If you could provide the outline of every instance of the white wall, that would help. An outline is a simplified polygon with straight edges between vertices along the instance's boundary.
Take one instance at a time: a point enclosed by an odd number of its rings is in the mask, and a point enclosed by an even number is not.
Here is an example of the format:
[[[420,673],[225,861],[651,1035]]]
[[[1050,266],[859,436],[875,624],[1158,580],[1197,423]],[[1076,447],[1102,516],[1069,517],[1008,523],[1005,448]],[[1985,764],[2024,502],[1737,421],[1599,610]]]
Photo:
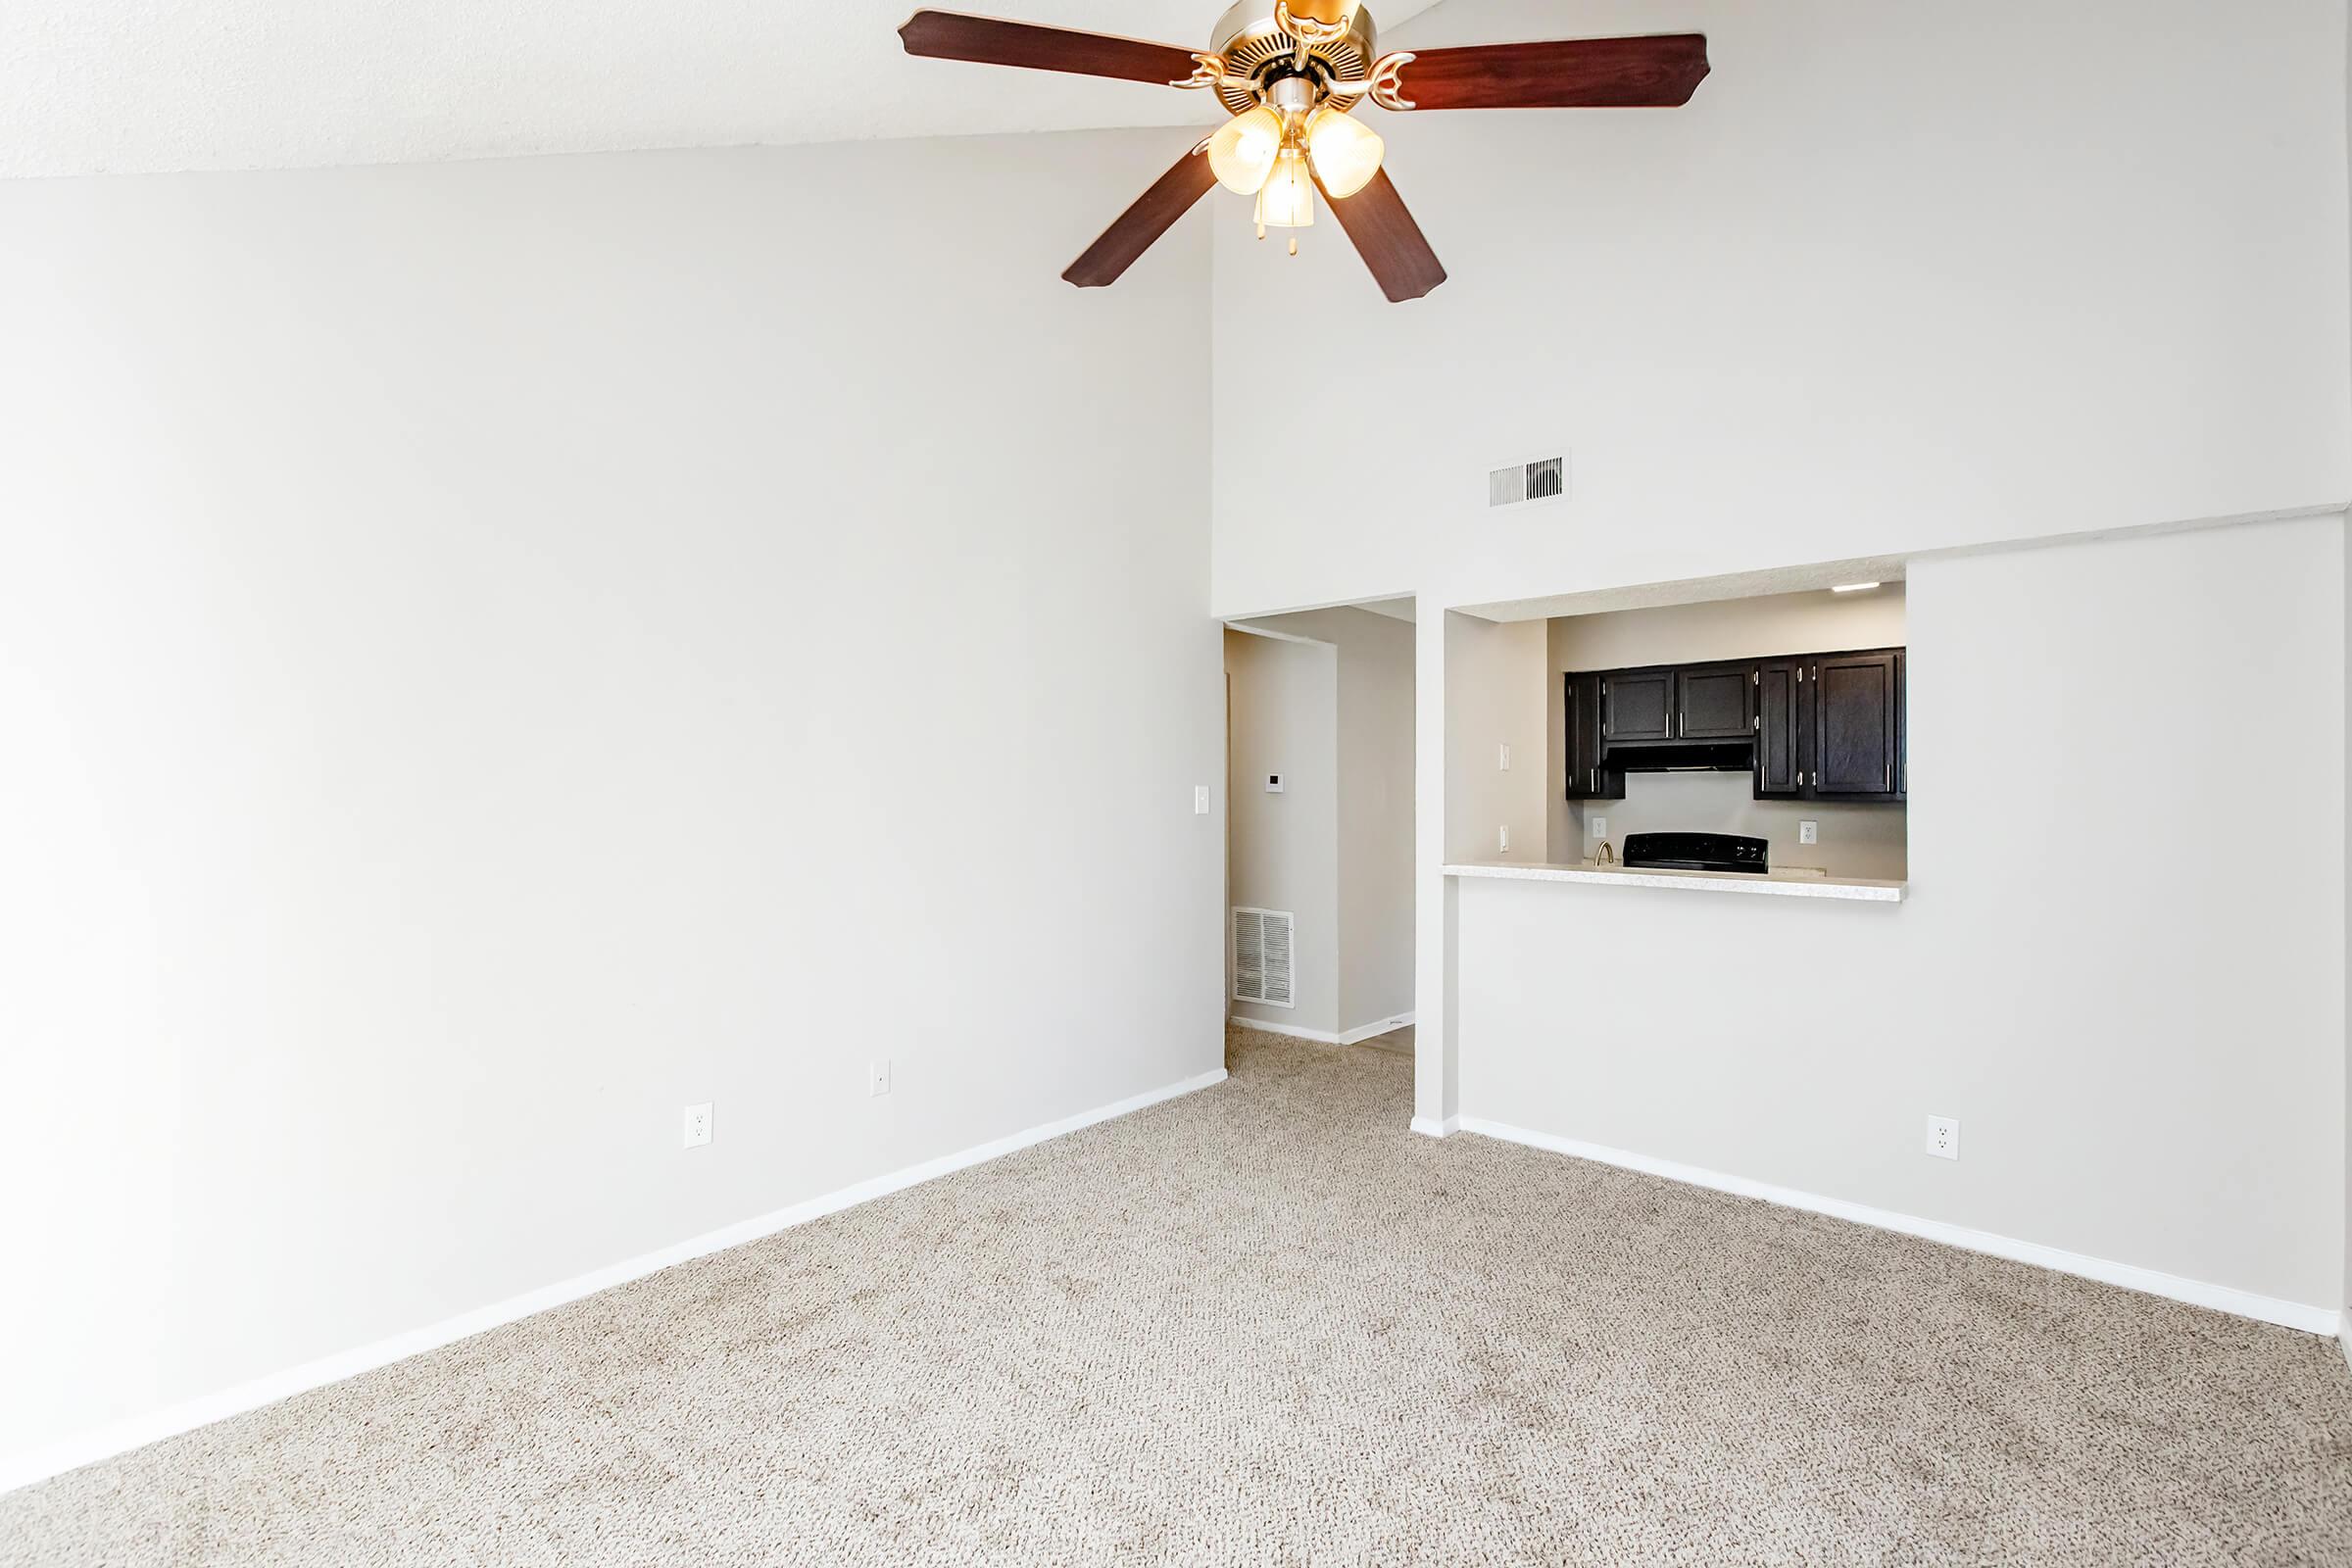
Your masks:
[[[1284,633],[1329,643],[1337,658],[1338,761],[1337,906],[1339,985],[1338,1031],[1347,1034],[1413,1011],[1414,631],[1408,622],[1348,606],[1274,617],[1262,624]]]
[[[1496,622],[1449,612],[1446,614],[1446,858],[1447,861],[1522,860],[1540,863],[1547,858],[1545,769],[1541,755],[1546,732],[1545,624],[1542,621]],[[1502,769],[1500,748],[1511,749],[1511,768]],[[1510,848],[1502,851],[1500,829],[1508,828]]]
[[[2326,1310],[2340,1297],[2344,1141],[2344,538],[2340,517],[1914,564],[1910,584],[1911,900],[1889,906],[1545,884],[1464,882],[1458,894],[1461,1114],[2005,1236]],[[1961,1119],[1964,1158],[1945,1163],[1921,1151],[1929,1114]],[[1987,756],[2013,760],[2032,782],[1994,792],[1972,784]]]
[[[1328,216],[1288,259],[1224,207],[1215,225],[1216,609],[1239,615],[1410,590],[1443,607],[2107,527],[2342,503],[2352,493],[2342,1],[1989,0],[1966,10],[1856,0],[1589,0],[1443,6],[1383,37],[1389,47],[1695,28],[1708,34],[1714,71],[1684,110],[1382,116],[1391,171],[1451,276],[1424,301],[1387,306]],[[1267,437],[1262,346],[1290,333],[1301,299],[1347,321],[1348,454],[1368,469],[1338,506],[1270,506],[1296,486],[1294,445]],[[1484,471],[1495,463],[1567,448],[1573,500],[1496,516],[1485,511]]]
[[[1748,774],[1630,774],[1623,800],[1584,804],[1565,801],[1563,672],[1904,645],[1903,584],[1891,582],[1867,593],[1840,595],[1824,590],[1550,618],[1548,628],[1546,797],[1551,853],[1559,860],[1587,859],[1598,850],[1593,820],[1605,820],[1613,848],[1621,852],[1627,833],[1653,831],[1717,831],[1766,838],[1772,865],[1816,867],[1836,876],[1901,880],[1906,873],[1904,806],[1754,800]],[[1818,843],[1800,844],[1800,823],[1816,822]]]
[[[2352,1363],[2352,1030],[2348,1030],[2346,1044],[2346,1079],[2345,1239],[2342,1298],[2346,1305],[2338,1336],[2348,1361]],[[2352,25],[2346,27],[2345,137],[2347,149],[2347,189],[2352,192]],[[2352,550],[2347,551],[2345,592],[2347,606],[2352,608]],[[2352,639],[2347,641],[2347,699],[2352,702]],[[2347,1011],[2352,1014],[2352,965],[2347,966]],[[2352,792],[2348,792],[2347,833],[2352,837]],[[2347,344],[2346,368],[2352,371],[2352,344]],[[2352,270],[2346,270],[2347,288],[2352,290]],[[2347,734],[2352,734],[2352,710],[2348,710]],[[2352,880],[2348,880],[2347,898],[2352,901]],[[2352,921],[2352,903],[2347,904],[2347,917]]]
[[[1229,1014],[1329,1035],[1341,1029],[1341,900],[1340,665],[1336,648],[1326,643],[1228,630],[1224,635],[1229,693],[1230,828],[1227,898],[1231,906],[1282,910],[1293,914],[1294,1003],[1290,1006],[1233,1000]],[[1265,782],[1271,773],[1283,776],[1283,791],[1269,794]]]
[[[400,1332],[842,1187],[1217,1067],[1221,815],[1194,817],[1191,789],[1222,771],[1218,628],[1205,613],[1205,229],[1182,224],[1114,290],[1073,291],[1056,274],[1085,237],[1064,215],[1112,213],[1166,161],[1160,136],[1013,138],[263,174],[0,183],[0,1185],[11,1288],[0,1297],[0,1454]],[[713,1145],[681,1152],[680,1107],[714,1102]],[[895,1093],[865,1096],[873,1056],[895,1060]]]
[[[1695,27],[1708,33],[1716,70],[1684,111],[1389,117],[1389,166],[1452,276],[1425,301],[1385,307],[1335,224],[1311,229],[1297,260],[1269,255],[1240,222],[1215,227],[1215,609],[1230,615],[1413,591],[1422,610],[1416,1125],[1438,1132],[1470,1089],[1453,1034],[1491,1004],[1508,965],[1462,901],[1496,909],[1562,890],[1453,886],[1434,870],[1454,823],[1452,720],[1429,707],[1448,674],[1444,608],[2279,511],[2336,512],[2352,494],[2352,308],[2343,0],[2274,0],[2217,9],[2188,0],[2093,0],[2061,8],[1999,0],[1967,16],[1850,0],[1593,0],[1574,8],[1495,0],[1442,7],[1384,37],[1391,48]],[[1342,507],[1267,507],[1292,482],[1289,448],[1266,439],[1256,351],[1295,321],[1299,299],[1353,312],[1348,450],[1378,462]],[[1484,509],[1483,471],[1498,462],[1564,448],[1572,457],[1571,500],[1496,515]],[[2165,906],[2199,943],[2304,942],[2278,909]],[[1952,940],[2005,943],[2022,894],[1970,906]],[[2342,1116],[2317,1138],[2274,1156],[2341,1177]],[[2140,1200],[2129,1174],[2084,1169],[2080,1200],[2122,1210]],[[1919,884],[1929,762],[1914,744],[1910,876]],[[2344,1015],[2335,999],[2275,1015],[2298,1041]],[[2313,1289],[2307,1228],[2278,1250],[2276,1271]],[[1913,571],[1913,714],[1930,701]],[[1904,999],[1878,1055],[1897,1062],[1918,1003]],[[2313,763],[2340,791],[2344,758]],[[1896,914],[1913,931],[1933,894]]]

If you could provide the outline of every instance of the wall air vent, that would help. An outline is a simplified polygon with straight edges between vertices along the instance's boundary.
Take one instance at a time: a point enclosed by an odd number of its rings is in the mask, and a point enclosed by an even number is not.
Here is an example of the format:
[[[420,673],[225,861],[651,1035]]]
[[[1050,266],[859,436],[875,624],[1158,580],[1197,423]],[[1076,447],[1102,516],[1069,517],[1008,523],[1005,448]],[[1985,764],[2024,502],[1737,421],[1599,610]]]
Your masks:
[[[1294,1006],[1293,945],[1293,915],[1289,912],[1236,906],[1233,913],[1232,942],[1233,1000],[1286,1006]]]
[[[1489,471],[1489,507],[1494,508],[1563,497],[1566,493],[1565,456],[1554,456],[1511,464]]]

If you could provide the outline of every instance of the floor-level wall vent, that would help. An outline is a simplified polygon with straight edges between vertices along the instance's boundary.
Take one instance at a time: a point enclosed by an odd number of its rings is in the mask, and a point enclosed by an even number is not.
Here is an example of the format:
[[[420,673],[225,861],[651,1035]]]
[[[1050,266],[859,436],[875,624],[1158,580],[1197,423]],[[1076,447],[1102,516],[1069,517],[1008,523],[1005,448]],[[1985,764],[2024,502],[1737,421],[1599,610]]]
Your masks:
[[[1290,912],[1237,906],[1233,911],[1232,942],[1233,1000],[1286,1006],[1294,1006],[1293,945],[1293,916]]]

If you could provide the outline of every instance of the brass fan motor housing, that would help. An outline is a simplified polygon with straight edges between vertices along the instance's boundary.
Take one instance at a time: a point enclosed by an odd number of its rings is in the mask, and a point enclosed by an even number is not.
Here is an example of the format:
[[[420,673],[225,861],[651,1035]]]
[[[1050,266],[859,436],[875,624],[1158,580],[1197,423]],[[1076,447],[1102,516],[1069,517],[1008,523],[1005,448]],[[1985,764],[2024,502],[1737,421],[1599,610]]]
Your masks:
[[[1228,76],[1251,80],[1255,89],[1221,81],[1216,90],[1230,113],[1241,115],[1263,101],[1270,78],[1292,73],[1300,42],[1278,24],[1273,0],[1238,0],[1216,24],[1209,48],[1224,59]],[[1369,11],[1358,7],[1344,33],[1329,41],[1309,41],[1306,45],[1309,74],[1319,71],[1323,79],[1355,80],[1367,76],[1377,57],[1376,30]],[[1347,10],[1343,0],[1296,0],[1287,9],[1302,23],[1340,24]]]

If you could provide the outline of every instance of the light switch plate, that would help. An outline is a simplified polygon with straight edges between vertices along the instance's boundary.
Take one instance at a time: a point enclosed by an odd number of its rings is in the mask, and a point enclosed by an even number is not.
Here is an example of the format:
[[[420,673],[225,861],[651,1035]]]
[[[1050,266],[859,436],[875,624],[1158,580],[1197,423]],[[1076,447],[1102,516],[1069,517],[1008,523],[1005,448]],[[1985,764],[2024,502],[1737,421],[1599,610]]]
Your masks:
[[[1511,748],[1508,743],[1498,743],[1498,771],[1509,771],[1511,767]]]
[[[869,1063],[868,1087],[869,1097],[877,1097],[889,1095],[892,1089],[892,1066],[888,1058],[882,1058]]]
[[[1211,787],[1207,785],[1197,785],[1194,789],[1194,814],[1208,814],[1211,809]]]

